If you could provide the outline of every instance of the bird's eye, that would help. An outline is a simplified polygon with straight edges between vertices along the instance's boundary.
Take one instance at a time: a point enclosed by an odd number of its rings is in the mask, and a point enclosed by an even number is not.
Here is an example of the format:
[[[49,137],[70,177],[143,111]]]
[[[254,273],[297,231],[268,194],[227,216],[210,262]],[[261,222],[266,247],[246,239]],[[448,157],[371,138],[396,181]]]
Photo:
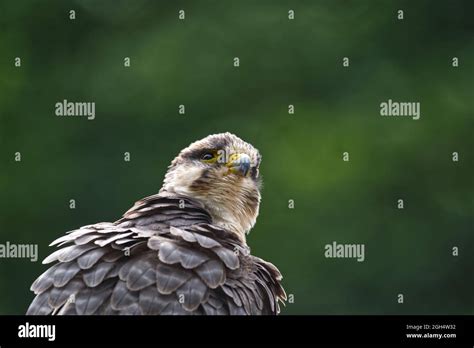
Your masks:
[[[213,153],[207,152],[205,153],[201,156],[201,160],[205,161],[209,161],[213,160],[215,156],[214,155]]]

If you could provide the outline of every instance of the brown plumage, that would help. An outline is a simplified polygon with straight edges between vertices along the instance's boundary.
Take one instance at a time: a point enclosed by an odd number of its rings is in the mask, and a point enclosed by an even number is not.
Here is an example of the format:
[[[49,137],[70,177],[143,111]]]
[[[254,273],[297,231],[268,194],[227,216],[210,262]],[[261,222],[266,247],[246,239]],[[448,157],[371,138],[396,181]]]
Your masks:
[[[260,180],[258,172],[260,157],[257,150],[232,134],[225,133],[210,136],[185,148],[172,163],[166,175],[163,187],[158,194],[140,200],[115,223],[100,223],[82,227],[56,240],[52,245],[64,246],[47,257],[42,263],[56,263],[33,283],[31,289],[36,295],[26,314],[33,315],[50,314],[67,315],[117,314],[134,315],[182,315],[193,314],[216,315],[279,314],[279,302],[287,299],[280,282],[282,277],[275,266],[251,254],[244,237],[256,221],[260,199]]]

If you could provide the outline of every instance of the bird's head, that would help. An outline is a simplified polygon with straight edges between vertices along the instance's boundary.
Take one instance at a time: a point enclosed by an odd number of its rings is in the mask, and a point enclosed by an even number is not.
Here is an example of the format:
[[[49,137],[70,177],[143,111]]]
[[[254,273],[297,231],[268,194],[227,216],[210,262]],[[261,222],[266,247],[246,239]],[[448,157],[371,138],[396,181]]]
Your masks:
[[[255,223],[259,209],[261,180],[259,174],[259,168],[261,157],[258,151],[250,144],[230,133],[222,133],[209,136],[193,143],[183,150],[179,154],[172,162],[165,177],[161,191],[191,198],[202,203],[212,216],[214,224],[228,229],[238,234],[243,240]]]

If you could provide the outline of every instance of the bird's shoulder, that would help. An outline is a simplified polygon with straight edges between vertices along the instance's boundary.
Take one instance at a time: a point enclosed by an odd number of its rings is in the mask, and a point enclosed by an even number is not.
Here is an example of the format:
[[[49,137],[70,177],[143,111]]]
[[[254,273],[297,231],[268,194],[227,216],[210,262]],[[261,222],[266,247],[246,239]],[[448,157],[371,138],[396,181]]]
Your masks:
[[[164,197],[156,194],[139,201],[116,222],[89,225],[70,232],[51,244],[62,247],[47,257],[43,263],[55,263],[33,283],[32,289],[37,295],[30,307],[28,314],[270,314],[279,312],[278,301],[286,298],[280,282],[281,276],[275,266],[250,254],[249,248],[230,232],[213,225],[209,215],[199,204],[188,199]]]

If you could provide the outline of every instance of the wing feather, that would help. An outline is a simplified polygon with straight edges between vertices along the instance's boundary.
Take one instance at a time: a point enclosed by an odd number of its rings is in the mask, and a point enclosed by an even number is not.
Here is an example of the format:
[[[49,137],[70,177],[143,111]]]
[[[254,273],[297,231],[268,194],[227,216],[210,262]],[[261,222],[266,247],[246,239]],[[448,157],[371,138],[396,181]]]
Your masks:
[[[210,216],[198,203],[185,199],[185,207],[181,208],[181,199],[153,195],[140,201],[125,214],[123,218],[114,223],[100,223],[86,226],[68,233],[51,244],[60,247],[45,259],[44,264],[56,262],[32,284],[31,289],[36,295],[26,314],[45,315],[49,314],[66,315],[116,314],[127,315],[221,315],[276,314],[279,310],[278,301],[286,298],[281,282],[281,275],[276,267],[269,263],[250,255],[248,247],[230,231],[212,225]]]

